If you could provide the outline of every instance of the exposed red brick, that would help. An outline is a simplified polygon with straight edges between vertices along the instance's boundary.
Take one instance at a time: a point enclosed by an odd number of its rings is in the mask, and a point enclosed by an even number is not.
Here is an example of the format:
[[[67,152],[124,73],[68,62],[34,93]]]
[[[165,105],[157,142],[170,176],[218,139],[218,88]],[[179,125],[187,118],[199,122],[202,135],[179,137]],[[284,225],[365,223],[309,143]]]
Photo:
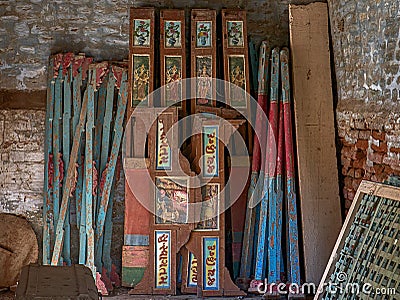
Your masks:
[[[383,163],[392,167],[393,168],[397,167],[396,166],[400,167],[400,160],[396,157],[391,157],[387,155],[384,155],[383,159]]]
[[[356,192],[353,190],[349,190],[347,194],[348,196],[348,198],[346,199],[353,200],[355,196],[355,194]]]
[[[368,140],[371,135],[371,131],[367,130],[360,130],[359,133],[359,139],[361,139]]]
[[[388,147],[387,148],[387,143],[381,141],[379,146],[377,146],[374,144],[371,145],[372,150],[374,150],[376,152],[380,152],[387,153]]]
[[[373,162],[377,164],[381,164],[383,160],[384,154],[379,152],[371,152],[369,153],[368,154],[368,159]]]
[[[374,165],[373,168],[375,174],[379,174],[383,173],[383,172],[385,168],[385,166],[383,165]]]
[[[350,189],[354,188],[353,187],[353,182],[352,178],[348,177],[345,177],[344,180],[344,186]]]
[[[395,147],[391,147],[390,150],[390,152],[395,153],[400,153],[400,148]]]
[[[365,171],[362,169],[355,169],[354,173],[354,177],[357,179],[362,178],[364,175]]]
[[[377,140],[384,141],[385,141],[385,136],[386,136],[385,132],[380,132],[373,130],[372,133],[372,137]]]
[[[352,201],[348,199],[346,199],[345,202],[345,208],[348,209],[351,207]]]
[[[346,139],[342,138],[340,139],[342,146],[346,147],[350,147],[354,146],[354,143],[349,143]]]
[[[365,150],[368,148],[368,140],[360,139],[356,142],[356,148],[360,149]]]
[[[352,186],[354,190],[357,190],[362,180],[360,179],[354,179],[352,182]]]
[[[385,166],[384,171],[386,173],[390,175],[393,174],[393,169],[389,166]]]
[[[371,176],[371,180],[377,182],[381,183],[385,181],[388,177],[389,176],[385,173],[380,173],[382,174],[375,174]]]
[[[368,180],[370,180],[372,175],[370,174],[372,173],[366,172],[365,173],[363,177],[363,179]]]
[[[355,172],[354,168],[350,168],[347,173],[347,176],[352,177],[354,177],[354,172]]]
[[[363,157],[365,158],[355,160],[353,163],[353,167],[357,169],[363,169],[365,165],[366,159],[366,157]]]

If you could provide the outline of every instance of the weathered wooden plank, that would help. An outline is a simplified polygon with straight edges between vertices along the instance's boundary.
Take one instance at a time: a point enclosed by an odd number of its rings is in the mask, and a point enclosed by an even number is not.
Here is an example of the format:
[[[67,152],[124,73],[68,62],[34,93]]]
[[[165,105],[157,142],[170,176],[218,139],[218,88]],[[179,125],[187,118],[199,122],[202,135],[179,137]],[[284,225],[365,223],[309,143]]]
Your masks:
[[[85,187],[85,196],[86,226],[87,246],[86,261],[85,265],[90,268],[95,277],[96,271],[94,263],[95,254],[94,231],[93,227],[94,225],[94,217],[93,184],[93,135],[95,108],[94,102],[96,85],[97,68],[94,64],[89,67],[89,76],[87,88],[87,93],[88,97],[87,104],[87,118],[85,134],[86,134],[85,153],[84,169],[85,177],[84,185]]]
[[[60,188],[60,172],[59,163],[61,158],[60,155],[60,130],[61,108],[62,95],[61,90],[62,67],[61,64],[57,66],[58,68],[58,75],[55,79],[54,109],[53,130],[53,185],[52,183],[53,191],[53,213],[54,227],[56,227],[58,222],[59,214],[59,210],[60,202],[59,204]]]
[[[266,118],[265,116],[267,103],[267,90],[269,74],[268,72],[269,64],[269,55],[270,49],[267,42],[263,41],[260,47],[260,51],[258,67],[258,103],[256,111],[255,130],[252,161],[252,170],[249,189],[248,192],[248,203],[246,213],[246,218],[243,241],[241,260],[240,278],[243,280],[247,280],[251,275],[251,268],[253,259],[254,247],[254,239],[256,224],[256,208],[253,199],[256,199],[260,195],[259,188],[262,184],[259,178],[261,163],[261,153],[264,153],[265,149],[266,127]],[[258,182],[258,189],[256,191],[257,183]]]
[[[50,57],[48,68],[49,72],[48,75],[47,98],[46,110],[45,131],[44,171],[44,191],[43,214],[43,258],[42,262],[45,266],[50,263],[51,254],[50,251],[51,246],[50,235],[50,229],[52,226],[50,217],[51,205],[51,186],[50,182],[51,178],[49,178],[49,159],[52,152],[52,130],[54,107],[54,84],[55,84],[53,76],[54,76],[54,57]]]
[[[64,165],[64,179],[63,186],[65,186],[67,171],[69,163],[70,148],[71,126],[71,102],[72,98],[71,89],[72,74],[71,65],[71,60],[73,57],[73,53],[66,53],[63,58],[63,107],[62,126],[63,130],[62,143],[62,149]],[[64,225],[64,233],[63,254],[63,258],[65,262],[68,266],[71,265],[71,256],[70,251],[71,245],[70,241],[71,237],[70,222],[70,209],[68,204],[65,222]]]
[[[104,224],[112,185],[118,156],[122,138],[123,130],[123,122],[125,114],[127,103],[128,84],[127,79],[127,70],[124,70],[122,77],[121,84],[118,95],[118,99],[117,112],[115,117],[114,132],[114,137],[112,143],[110,156],[107,171],[105,178],[105,183],[102,191],[101,200],[97,216],[96,237],[96,244],[99,243],[100,239],[103,234]]]
[[[319,282],[341,226],[341,215],[339,194],[334,122],[334,113],[332,91],[329,41],[328,12],[326,3],[314,3],[307,5],[289,5],[290,23],[290,40],[292,63],[293,68],[292,75],[294,88],[293,92],[296,135],[300,202],[302,219],[305,274],[305,282]]]
[[[74,135],[73,144],[70,157],[70,164],[68,168],[67,175],[67,179],[66,184],[63,190],[62,201],[60,209],[60,217],[57,223],[55,235],[55,241],[53,253],[51,263],[53,265],[57,265],[60,257],[60,254],[63,241],[63,228],[67,207],[69,200],[70,191],[73,184],[74,175],[75,169],[75,164],[77,160],[79,146],[81,141],[81,134],[83,131],[85,120],[86,120],[87,106],[88,99],[85,97],[82,105],[79,122]]]
[[[286,183],[286,189],[285,193],[286,197],[286,215],[288,232],[287,243],[288,252],[287,256],[288,266],[288,279],[290,283],[296,284],[300,285],[300,265],[299,248],[298,227],[297,216],[298,212],[297,210],[296,181],[294,158],[292,126],[291,101],[289,77],[289,54],[287,48],[283,48],[281,52],[282,88],[283,116],[284,144],[285,149]]]
[[[276,152],[275,145],[278,127],[278,114],[279,70],[279,48],[273,48],[271,56],[271,80],[270,93],[269,114],[268,118],[269,124],[267,124],[267,138],[264,177],[263,195],[261,205],[259,227],[257,247],[255,271],[255,280],[262,280],[266,277],[267,257],[268,225],[268,213],[269,203],[274,196],[273,191],[275,172]],[[270,256],[268,259],[272,259]]]

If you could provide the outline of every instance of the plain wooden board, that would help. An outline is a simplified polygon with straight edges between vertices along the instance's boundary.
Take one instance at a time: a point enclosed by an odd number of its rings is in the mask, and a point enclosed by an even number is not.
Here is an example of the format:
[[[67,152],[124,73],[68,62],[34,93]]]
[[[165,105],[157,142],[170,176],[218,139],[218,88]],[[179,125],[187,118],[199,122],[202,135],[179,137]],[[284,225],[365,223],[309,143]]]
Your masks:
[[[328,9],[326,3],[315,3],[307,5],[289,5],[290,42],[292,58],[293,94],[294,102],[299,184],[299,189],[305,262],[305,281],[317,283],[321,278],[341,227],[341,215],[335,142],[334,115],[331,76],[328,24]]]

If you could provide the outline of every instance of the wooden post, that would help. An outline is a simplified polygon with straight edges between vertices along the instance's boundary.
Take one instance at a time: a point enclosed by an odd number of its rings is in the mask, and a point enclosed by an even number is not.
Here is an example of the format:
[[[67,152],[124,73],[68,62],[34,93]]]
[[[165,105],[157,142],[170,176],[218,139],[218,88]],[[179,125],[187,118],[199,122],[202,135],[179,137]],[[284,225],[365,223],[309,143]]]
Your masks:
[[[294,111],[296,133],[300,207],[302,224],[305,273],[305,282],[319,282],[341,226],[341,214],[338,179],[334,121],[334,113],[331,76],[331,66],[329,42],[328,8],[326,3],[314,3],[307,5],[289,5],[290,24],[290,41],[292,64]]]
[[[253,243],[256,225],[256,212],[255,201],[260,195],[260,190],[256,190],[256,186],[262,186],[263,175],[261,178],[261,175],[264,170],[260,172],[261,162],[261,153],[265,152],[266,132],[266,118],[268,86],[269,70],[269,57],[270,48],[266,42],[261,42],[259,59],[258,82],[258,104],[256,112],[255,129],[254,142],[252,160],[252,170],[250,182],[250,186],[248,192],[248,205],[246,209],[246,218],[241,259],[240,279],[239,281],[241,285],[247,285],[246,283],[252,274],[251,268],[253,260],[253,253],[254,247]]]

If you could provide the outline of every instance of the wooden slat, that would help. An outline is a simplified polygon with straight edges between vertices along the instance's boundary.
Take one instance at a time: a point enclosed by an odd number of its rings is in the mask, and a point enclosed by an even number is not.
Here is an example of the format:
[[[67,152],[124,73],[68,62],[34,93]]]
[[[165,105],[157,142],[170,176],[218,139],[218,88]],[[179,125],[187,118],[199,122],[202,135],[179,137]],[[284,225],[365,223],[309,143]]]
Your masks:
[[[335,143],[334,116],[331,76],[327,3],[315,3],[307,5],[289,5],[290,21],[290,42],[292,57],[294,93],[293,91],[295,115],[300,202],[301,206],[306,282],[319,282],[333,246],[341,225],[341,216],[338,181],[337,163]]]

